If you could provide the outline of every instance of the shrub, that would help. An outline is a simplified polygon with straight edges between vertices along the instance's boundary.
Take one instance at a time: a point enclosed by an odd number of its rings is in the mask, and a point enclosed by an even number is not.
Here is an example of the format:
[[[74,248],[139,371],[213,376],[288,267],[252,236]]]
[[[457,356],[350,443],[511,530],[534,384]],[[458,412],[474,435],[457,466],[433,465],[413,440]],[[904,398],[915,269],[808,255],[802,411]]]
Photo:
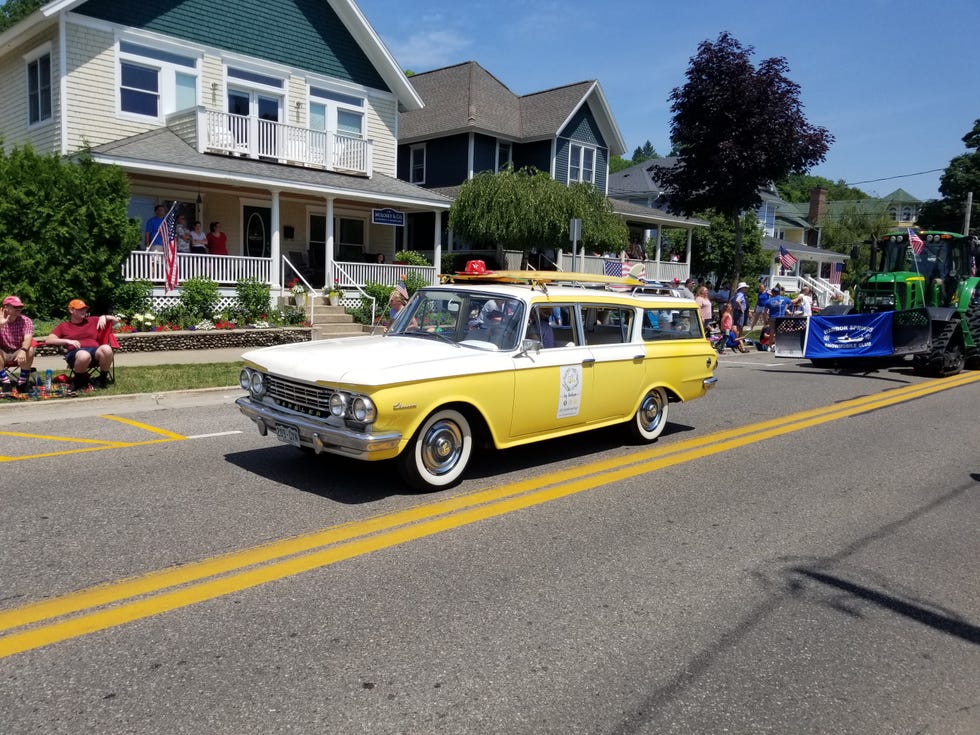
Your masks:
[[[387,317],[388,301],[394,287],[374,282],[368,281],[363,288],[364,292],[376,300],[376,308],[375,317]],[[353,317],[356,322],[368,325],[372,324],[372,305],[371,300],[362,296],[359,304],[348,311]]]
[[[414,294],[418,290],[423,287],[429,285],[429,281],[426,277],[418,273],[412,272],[405,275],[404,279],[404,284],[410,296]]]
[[[190,317],[192,325],[204,320],[212,320],[220,297],[217,283],[211,279],[201,278],[193,278],[181,283],[180,305],[185,313]]]
[[[270,307],[270,299],[271,295],[270,286],[253,278],[247,278],[238,281],[236,285],[236,309],[239,317],[237,321],[245,323],[252,323],[259,320],[263,314],[268,314]]]
[[[113,297],[113,309],[115,313],[127,315],[142,314],[150,311],[152,291],[151,281],[143,280],[127,281],[122,283],[115,289]]]
[[[427,266],[432,265],[424,255],[416,251],[404,250],[395,253],[394,262],[397,263],[420,266]]]

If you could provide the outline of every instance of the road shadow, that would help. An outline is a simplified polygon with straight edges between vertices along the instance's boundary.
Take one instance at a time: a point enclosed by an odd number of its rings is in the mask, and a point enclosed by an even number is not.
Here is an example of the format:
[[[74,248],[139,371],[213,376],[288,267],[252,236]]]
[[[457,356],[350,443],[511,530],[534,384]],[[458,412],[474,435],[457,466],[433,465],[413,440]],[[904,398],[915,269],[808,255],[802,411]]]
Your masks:
[[[436,494],[444,490],[415,491],[403,483],[394,460],[368,462],[330,454],[319,455],[284,444],[276,444],[265,448],[225,454],[226,461],[257,476],[339,503],[353,505],[375,502],[392,496]],[[630,444],[624,425],[619,425],[502,450],[490,448],[475,450],[463,481],[487,482],[492,485],[512,481],[506,476],[516,473],[523,478],[546,473],[553,467],[570,463],[580,464],[604,453],[626,456],[636,449],[651,446]],[[694,426],[668,422],[658,443],[694,431]]]

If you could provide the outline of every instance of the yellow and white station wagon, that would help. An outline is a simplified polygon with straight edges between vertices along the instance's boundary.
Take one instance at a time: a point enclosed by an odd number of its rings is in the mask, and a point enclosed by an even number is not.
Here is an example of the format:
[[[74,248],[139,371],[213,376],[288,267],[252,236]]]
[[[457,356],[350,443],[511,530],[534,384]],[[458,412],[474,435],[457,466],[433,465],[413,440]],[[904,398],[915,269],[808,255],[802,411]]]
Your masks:
[[[240,382],[247,395],[235,401],[243,413],[255,422],[260,433],[308,450],[370,460],[396,459],[403,479],[415,489],[447,488],[459,481],[477,447],[505,448],[616,424],[626,424],[637,442],[652,442],[663,432],[670,404],[702,397],[713,384],[717,357],[706,338],[697,305],[691,300],[643,293],[641,280],[579,274],[508,271],[475,276],[445,277],[445,284],[420,289],[396,316],[385,334],[275,346],[245,353]]]

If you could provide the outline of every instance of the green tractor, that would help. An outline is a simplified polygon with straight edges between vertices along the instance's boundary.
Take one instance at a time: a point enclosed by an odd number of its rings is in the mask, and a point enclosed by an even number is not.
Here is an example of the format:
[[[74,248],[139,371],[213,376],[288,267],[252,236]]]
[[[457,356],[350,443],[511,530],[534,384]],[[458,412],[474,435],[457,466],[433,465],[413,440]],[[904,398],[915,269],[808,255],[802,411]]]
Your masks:
[[[832,305],[813,318],[791,317],[775,320],[776,356],[809,358],[815,366],[845,368],[891,361],[911,355],[913,368],[919,374],[938,377],[956,374],[964,368],[980,369],[980,279],[976,275],[976,262],[979,256],[977,238],[948,232],[905,229],[868,242],[871,247],[869,270],[855,288],[854,305]]]

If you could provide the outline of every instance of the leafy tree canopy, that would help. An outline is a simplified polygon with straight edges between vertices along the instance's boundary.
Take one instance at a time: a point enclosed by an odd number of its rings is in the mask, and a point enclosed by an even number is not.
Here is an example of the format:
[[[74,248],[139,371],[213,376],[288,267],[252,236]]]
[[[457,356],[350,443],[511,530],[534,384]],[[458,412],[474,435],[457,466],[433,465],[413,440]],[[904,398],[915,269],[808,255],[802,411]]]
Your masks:
[[[702,42],[686,73],[687,83],[671,92],[672,109],[671,138],[678,151],[678,165],[662,173],[662,181],[670,191],[671,206],[684,214],[713,209],[730,218],[735,224],[736,263],[733,278],[738,278],[742,263],[742,212],[756,209],[760,202],[759,189],[795,173],[801,173],[823,160],[834,137],[824,128],[811,126],[805,119],[799,99],[800,87],[785,76],[789,66],[784,58],[765,59],[756,67],[751,63],[752,47],[744,47],[726,31],[714,42]]]
[[[96,164],[85,154],[76,162],[66,161],[56,154],[40,155],[28,146],[7,151],[0,145],[0,252],[4,264],[0,272],[0,293],[17,293],[27,304],[31,317],[52,318],[64,316],[69,299],[80,297],[100,311],[112,307],[114,291],[121,281],[121,267],[129,252],[140,245],[139,226],[127,218],[128,183],[124,173],[118,168]]]
[[[691,275],[699,278],[718,279],[728,283],[736,274],[735,226],[727,216],[713,210],[694,213],[697,218],[709,222],[709,228],[695,228],[692,233],[692,252]],[[760,275],[769,272],[769,254],[762,250],[762,231],[759,227],[755,212],[747,212],[742,216],[743,242],[743,267],[745,274]],[[663,238],[670,243],[673,250],[683,251],[686,247],[686,233],[681,230],[666,230]]]
[[[569,242],[569,220],[576,217],[582,220],[582,245],[598,249],[622,249],[627,242],[628,232],[624,222],[613,212],[607,199],[592,184],[575,184],[566,187],[546,174],[533,168],[519,169],[508,168],[498,173],[483,172],[464,183],[450,209],[448,225],[459,236],[478,249],[504,248],[528,251],[532,248],[567,247]]]
[[[968,192],[973,192],[973,205],[970,221],[970,234],[980,234],[980,119],[977,119],[971,131],[962,138],[967,149],[973,152],[960,155],[952,159],[940,179],[940,189],[943,199],[927,202],[924,206],[917,221],[919,225],[928,229],[938,229],[958,232],[962,231]]]
[[[870,198],[868,194],[857,188],[848,186],[841,178],[836,183],[824,177],[801,174],[790,175],[775,185],[780,197],[785,201],[796,203],[807,203],[810,199],[810,193],[814,188],[821,187],[827,191],[827,200],[842,201],[854,201]]]
[[[0,32],[4,31],[32,13],[41,7],[45,4],[45,0],[7,0],[0,7]]]
[[[611,156],[609,160],[609,169],[610,173],[614,173],[621,171],[635,164],[631,161],[618,156]]]

